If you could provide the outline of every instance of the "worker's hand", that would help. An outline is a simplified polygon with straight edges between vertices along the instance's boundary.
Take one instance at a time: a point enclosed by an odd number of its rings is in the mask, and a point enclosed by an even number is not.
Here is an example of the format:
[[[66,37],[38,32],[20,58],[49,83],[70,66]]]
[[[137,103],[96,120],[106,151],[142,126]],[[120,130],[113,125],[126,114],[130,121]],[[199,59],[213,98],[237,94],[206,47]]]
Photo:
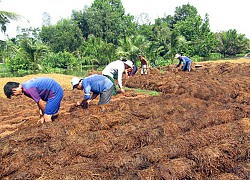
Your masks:
[[[81,102],[78,101],[75,106],[76,106],[76,107],[81,105]]]
[[[42,123],[42,124],[46,122],[52,122],[52,115],[49,115],[45,114],[36,122],[38,123]]]
[[[41,117],[40,118],[37,122],[37,124],[40,123],[42,123],[43,125],[44,121],[45,121],[43,116]]]
[[[122,88],[121,91],[124,95],[125,92],[124,88],[123,90]]]
[[[84,101],[86,102],[82,102],[81,105],[83,109],[88,109],[88,103],[89,105],[88,101]]]
[[[52,122],[52,115],[44,114],[43,118],[44,116],[44,121],[47,122]]]

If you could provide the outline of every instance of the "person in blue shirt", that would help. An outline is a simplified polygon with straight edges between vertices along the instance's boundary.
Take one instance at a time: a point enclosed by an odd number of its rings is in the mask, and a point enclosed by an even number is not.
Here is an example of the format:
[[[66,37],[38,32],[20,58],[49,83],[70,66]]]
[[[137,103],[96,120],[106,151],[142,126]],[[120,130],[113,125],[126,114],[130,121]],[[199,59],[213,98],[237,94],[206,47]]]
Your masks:
[[[5,86],[4,87],[4,92],[7,97],[7,98],[11,98],[13,96],[18,96],[23,94],[28,97],[34,100],[37,104],[40,111],[40,120],[39,120],[41,123],[54,121],[53,120],[58,117],[58,112],[60,108],[60,104],[63,97],[64,92],[62,88],[54,79],[46,77],[38,77],[29,80],[21,84],[18,82],[7,82]]]
[[[180,54],[176,54],[175,56],[176,57],[174,58],[179,60],[179,63],[176,67],[176,68],[180,66],[181,64],[182,63],[183,63],[182,70],[185,71],[189,71],[190,73],[191,69],[191,66],[192,60],[189,58],[185,56],[181,56]]]
[[[113,92],[114,86],[114,85],[110,79],[105,76],[97,74],[94,74],[87,77],[81,79],[77,77],[72,78],[71,83],[73,91],[76,87],[77,90],[84,90],[84,96],[82,101],[76,103],[76,106],[81,106],[86,109],[88,108],[88,104],[100,94],[100,99],[98,105],[108,104],[109,103]],[[91,94],[92,92],[92,96]]]

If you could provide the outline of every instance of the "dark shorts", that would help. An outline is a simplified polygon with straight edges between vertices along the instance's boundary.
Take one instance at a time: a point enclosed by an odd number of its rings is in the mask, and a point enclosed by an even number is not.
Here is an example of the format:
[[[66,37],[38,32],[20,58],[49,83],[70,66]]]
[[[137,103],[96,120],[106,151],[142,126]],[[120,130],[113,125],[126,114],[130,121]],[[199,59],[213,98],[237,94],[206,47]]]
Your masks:
[[[133,77],[135,75],[138,69],[137,66],[133,66],[133,69],[131,73]]]
[[[111,87],[111,88],[105,91],[100,94],[100,99],[98,105],[107,104],[109,103],[112,95],[113,94],[114,86]]]
[[[112,95],[117,95],[116,85],[114,79],[111,77],[107,75],[103,75],[112,81],[113,85],[113,91]]]
[[[190,71],[191,69],[191,62],[187,62],[182,68],[183,71]]]

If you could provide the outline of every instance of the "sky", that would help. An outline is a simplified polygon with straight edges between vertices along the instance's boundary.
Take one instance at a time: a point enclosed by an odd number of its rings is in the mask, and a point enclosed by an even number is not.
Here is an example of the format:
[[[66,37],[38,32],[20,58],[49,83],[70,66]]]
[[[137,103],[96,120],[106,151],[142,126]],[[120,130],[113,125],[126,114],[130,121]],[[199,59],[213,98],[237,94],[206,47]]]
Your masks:
[[[195,0],[121,0],[126,14],[134,15],[136,17],[142,14],[142,13],[147,14],[148,17],[153,23],[155,18],[162,17],[169,15],[174,15],[175,9],[176,7],[184,5],[188,3],[196,8],[199,14],[204,19],[206,12],[209,16],[210,24],[210,28],[212,32],[226,31],[230,29],[236,29],[238,33],[243,34],[250,39],[249,17],[249,8],[250,0],[244,0],[231,1],[227,0],[211,0],[207,1]],[[85,6],[90,6],[95,0],[0,0],[0,11],[14,12],[24,17],[22,19],[16,22],[12,22],[8,25],[6,34],[10,37],[16,37],[16,30],[18,26],[22,28],[34,27],[34,28],[42,26],[43,13],[46,12],[50,15],[52,24],[55,24],[59,20],[63,18],[68,18],[71,16],[72,10],[83,10]],[[5,39],[4,35],[0,31],[0,39]]]

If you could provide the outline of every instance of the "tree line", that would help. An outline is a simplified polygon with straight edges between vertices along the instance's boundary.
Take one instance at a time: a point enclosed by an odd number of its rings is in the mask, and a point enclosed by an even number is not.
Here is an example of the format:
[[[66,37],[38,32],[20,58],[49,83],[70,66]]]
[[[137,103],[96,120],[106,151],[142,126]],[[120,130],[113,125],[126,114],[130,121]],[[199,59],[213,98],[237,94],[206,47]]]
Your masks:
[[[73,10],[70,18],[60,20],[54,25],[50,23],[51,16],[47,13],[43,13],[43,24],[41,28],[33,28],[21,29],[16,37],[0,42],[1,46],[0,50],[2,62],[6,64],[11,73],[16,73],[23,74],[39,72],[61,72],[61,70],[78,69],[89,65],[102,67],[110,62],[123,57],[132,60],[136,64],[140,63],[136,54],[141,53],[148,59],[152,66],[164,66],[173,63],[174,54],[178,53],[190,57],[195,61],[239,55],[249,52],[250,43],[248,38],[243,34],[238,33],[236,29],[214,33],[210,29],[208,13],[203,19],[198,13],[197,9],[189,3],[178,7],[176,7],[174,15],[168,15],[164,17],[155,19],[155,23],[143,23],[148,21],[144,16],[136,18],[129,14],[125,14],[125,10],[122,4],[121,0],[95,0],[90,7],[85,7],[80,11]],[[10,22],[7,18],[15,18],[18,16],[7,16],[4,12],[0,11],[0,24],[2,33],[6,31],[6,23]]]

